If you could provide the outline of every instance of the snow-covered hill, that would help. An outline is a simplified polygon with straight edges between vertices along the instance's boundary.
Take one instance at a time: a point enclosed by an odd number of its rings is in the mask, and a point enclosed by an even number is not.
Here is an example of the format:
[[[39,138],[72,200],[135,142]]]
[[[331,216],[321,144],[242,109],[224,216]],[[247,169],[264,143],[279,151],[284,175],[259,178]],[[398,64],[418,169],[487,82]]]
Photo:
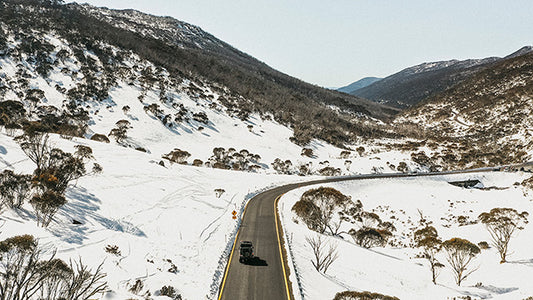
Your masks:
[[[455,237],[466,239],[475,244],[483,241],[491,243],[491,238],[484,225],[477,221],[478,215],[497,207],[508,207],[533,214],[533,195],[532,190],[514,183],[530,177],[528,173],[484,173],[398,179],[374,179],[321,185],[335,188],[355,201],[360,199],[364,210],[377,214],[383,222],[391,222],[396,229],[385,247],[366,248],[359,246],[347,232],[352,228],[358,229],[359,224],[345,222],[340,229],[344,233],[337,237],[322,234],[324,254],[328,249],[328,245],[336,245],[338,258],[325,273],[316,271],[312,264],[314,256],[306,237],[316,238],[319,234],[308,229],[291,209],[304,192],[316,186],[301,188],[287,193],[280,201],[286,240],[290,246],[292,275],[293,290],[299,292],[296,299],[333,299],[336,293],[343,291],[370,291],[405,299],[528,299],[533,295],[533,288],[530,279],[533,275],[533,257],[531,252],[533,225],[527,223],[524,230],[517,230],[510,242],[510,256],[507,263],[501,264],[496,248],[483,249],[474,260],[468,270],[475,270],[460,286],[456,284],[443,249],[436,257],[444,266],[435,286],[432,282],[430,269],[427,260],[418,255],[422,250],[412,248],[414,231],[424,227],[420,222],[434,226],[443,241]],[[465,180],[480,180],[476,188],[462,188],[447,183]]]

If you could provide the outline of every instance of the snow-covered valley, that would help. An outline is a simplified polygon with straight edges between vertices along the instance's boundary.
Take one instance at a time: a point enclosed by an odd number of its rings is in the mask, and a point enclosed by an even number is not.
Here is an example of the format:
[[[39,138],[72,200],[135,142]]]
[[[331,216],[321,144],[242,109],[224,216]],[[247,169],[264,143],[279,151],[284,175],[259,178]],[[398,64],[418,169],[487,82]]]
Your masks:
[[[38,242],[38,274],[59,272],[45,262],[52,256],[70,264],[51,286],[63,293],[67,281],[74,277],[78,260],[96,274],[99,265],[105,287],[90,297],[64,296],[68,299],[217,299],[230,254],[248,202],[260,192],[285,184],[363,174],[421,174],[444,170],[501,165],[501,171],[445,175],[355,180],[291,190],[280,199],[278,207],[287,250],[292,290],[296,299],[332,299],[341,291],[369,291],[407,299],[531,299],[533,291],[532,223],[513,233],[507,262],[502,264],[485,226],[478,221],[478,215],[497,207],[509,207],[533,215],[532,174],[506,165],[531,160],[533,147],[514,147],[512,140],[530,143],[531,129],[526,117],[515,133],[497,139],[508,151],[469,144],[469,139],[458,140],[425,133],[456,122],[452,137],[461,139],[466,129],[480,126],[452,108],[443,123],[428,123],[435,109],[449,111],[445,106],[427,105],[426,118],[414,116],[387,123],[396,111],[369,101],[321,89],[274,70],[190,24],[133,11],[116,11],[84,5],[51,3],[8,0],[0,8],[0,40],[0,299],[7,299],[2,284],[9,284],[8,262],[33,246],[12,237],[30,235]],[[421,257],[413,236],[424,225],[433,225],[443,241],[457,236],[486,247],[474,260],[468,271],[478,268],[458,287],[447,263],[443,250],[436,257],[444,266],[434,286],[427,260]],[[356,202],[375,221],[361,222],[353,214],[335,215],[341,221],[331,234],[314,232],[292,209],[306,191],[321,186],[332,187]],[[338,256],[329,269],[318,272],[313,266],[309,238],[319,238],[337,247]],[[386,224],[391,233],[381,245],[360,246],[353,237],[356,231],[373,223]],[[504,122],[507,105],[491,112],[488,123]],[[67,23],[72,14],[92,24]],[[466,189],[448,183],[477,181]],[[517,117],[528,114],[530,97],[523,102],[525,109]],[[36,294],[23,299],[59,299]],[[51,199],[61,202],[50,208]],[[101,39],[99,30],[109,35]]]

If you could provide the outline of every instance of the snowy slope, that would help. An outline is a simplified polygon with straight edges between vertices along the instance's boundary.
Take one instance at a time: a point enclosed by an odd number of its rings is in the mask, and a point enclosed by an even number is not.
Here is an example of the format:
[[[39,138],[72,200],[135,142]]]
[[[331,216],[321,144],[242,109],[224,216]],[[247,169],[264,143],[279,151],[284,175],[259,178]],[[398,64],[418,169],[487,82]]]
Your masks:
[[[241,211],[246,201],[259,190],[274,184],[294,181],[300,178],[277,175],[263,176],[257,174],[174,165],[167,168],[157,164],[153,156],[138,151],[85,140],[68,141],[55,137],[52,143],[68,151],[76,144],[88,145],[93,148],[95,159],[104,169],[103,173],[82,178],[67,190],[68,204],[61,208],[51,225],[45,229],[36,226],[32,208],[27,204],[22,212],[4,211],[0,217],[2,225],[0,239],[22,234],[32,234],[39,238],[40,244],[48,249],[57,249],[59,257],[64,259],[81,257],[88,265],[95,266],[103,261],[110,292],[107,298],[120,299],[135,297],[127,291],[136,279],[143,279],[146,289],[153,294],[164,285],[172,285],[187,299],[199,299],[216,294],[225,263],[226,253],[231,245],[238,222],[231,218],[231,210]],[[10,138],[2,134],[0,138],[2,149],[0,171],[7,168],[24,173],[33,171],[33,164]],[[122,255],[116,256],[108,253],[103,249],[108,245],[117,245]],[[214,190],[220,188],[226,191],[220,198],[216,197]],[[167,272],[174,263],[177,268],[175,273]],[[73,224],[73,220],[83,223],[79,225]]]
[[[343,234],[343,238],[325,237],[329,242],[338,246],[339,257],[325,274],[317,272],[311,264],[312,252],[304,237],[318,235],[306,227],[302,222],[296,223],[297,217],[290,209],[305,191],[313,187],[307,187],[291,191],[281,198],[280,205],[286,237],[290,245],[292,256],[292,271],[299,273],[299,280],[293,279],[293,289],[300,292],[301,299],[332,299],[337,292],[347,290],[376,292],[405,299],[450,299],[454,297],[469,296],[475,299],[523,299],[533,295],[533,287],[530,280],[533,276],[531,245],[533,227],[530,223],[512,239],[510,244],[511,254],[507,263],[501,265],[497,250],[493,248],[484,251],[474,260],[473,266],[480,266],[460,287],[456,285],[443,253],[439,253],[438,260],[447,265],[437,280],[437,285],[432,285],[430,269],[425,259],[415,258],[418,251],[409,247],[390,246],[366,249],[356,245],[350,236]],[[418,210],[422,211],[427,220],[432,221],[443,241],[454,237],[466,238],[476,244],[481,241],[491,242],[489,235],[483,224],[459,226],[456,220],[456,216],[466,216],[468,221],[474,221],[479,214],[495,207],[512,207],[519,211],[533,213],[532,192],[513,184],[530,177],[530,173],[481,173],[473,174],[397,179],[378,179],[326,184],[357,200],[361,200],[364,209],[376,213],[385,221],[392,221],[398,230],[394,234],[394,240],[409,244],[412,236],[413,229],[417,228],[420,216]],[[478,179],[486,189],[469,189],[453,186],[446,182]],[[347,223],[345,230],[354,226]]]

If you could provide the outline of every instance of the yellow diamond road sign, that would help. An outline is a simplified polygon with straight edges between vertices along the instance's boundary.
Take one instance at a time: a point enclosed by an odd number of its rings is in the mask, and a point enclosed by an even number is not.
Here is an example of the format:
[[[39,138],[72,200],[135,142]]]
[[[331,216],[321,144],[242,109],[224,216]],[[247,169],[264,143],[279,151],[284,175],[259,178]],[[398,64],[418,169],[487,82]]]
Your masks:
[[[238,213],[234,210],[232,212],[233,217],[234,216]]]

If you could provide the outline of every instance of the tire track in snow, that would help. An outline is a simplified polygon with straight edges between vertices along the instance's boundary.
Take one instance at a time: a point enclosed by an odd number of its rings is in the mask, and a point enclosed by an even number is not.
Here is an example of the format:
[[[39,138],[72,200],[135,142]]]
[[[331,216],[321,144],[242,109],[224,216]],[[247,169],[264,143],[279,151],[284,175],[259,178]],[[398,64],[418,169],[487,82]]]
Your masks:
[[[226,213],[229,207],[233,201],[237,194],[234,194],[231,199],[231,201],[227,202],[227,204],[225,208],[223,213],[222,213],[206,227],[203,229],[199,236],[201,238],[207,229],[209,229],[213,224],[221,219]],[[220,225],[218,225],[215,229],[210,232],[207,238],[203,240],[203,242],[207,241],[211,236],[213,233],[217,231]]]

